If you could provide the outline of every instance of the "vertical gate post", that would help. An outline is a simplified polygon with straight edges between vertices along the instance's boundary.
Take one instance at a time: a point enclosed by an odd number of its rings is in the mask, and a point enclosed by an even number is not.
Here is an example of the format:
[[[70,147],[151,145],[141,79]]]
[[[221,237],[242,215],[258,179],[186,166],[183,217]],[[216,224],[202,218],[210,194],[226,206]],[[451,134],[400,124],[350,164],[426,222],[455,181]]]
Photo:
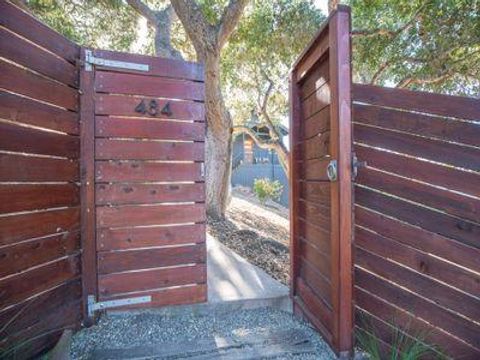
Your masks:
[[[81,48],[80,75],[80,158],[81,200],[81,227],[82,257],[82,275],[83,321],[84,325],[89,326],[93,324],[94,319],[89,316],[88,309],[88,296],[94,295],[96,299],[97,287],[97,275],[95,233],[95,165],[94,161],[95,147],[95,120],[94,77],[94,73],[93,69],[86,70],[85,65],[86,53],[87,49]]]
[[[346,358],[350,357],[353,346],[353,292],[352,243],[353,239],[352,164],[352,136],[351,113],[351,79],[350,8],[341,6],[333,15],[329,24],[331,100],[331,123],[332,139],[331,150],[332,158],[338,159],[338,181],[336,185],[331,187],[333,204],[332,211],[339,214],[332,219],[338,219],[332,224],[332,241],[338,241],[338,246],[333,246],[332,259],[332,272],[338,280],[333,282],[334,290],[334,316],[338,318],[334,323],[334,331],[337,335],[337,346],[340,356]],[[333,235],[335,230],[336,236]]]

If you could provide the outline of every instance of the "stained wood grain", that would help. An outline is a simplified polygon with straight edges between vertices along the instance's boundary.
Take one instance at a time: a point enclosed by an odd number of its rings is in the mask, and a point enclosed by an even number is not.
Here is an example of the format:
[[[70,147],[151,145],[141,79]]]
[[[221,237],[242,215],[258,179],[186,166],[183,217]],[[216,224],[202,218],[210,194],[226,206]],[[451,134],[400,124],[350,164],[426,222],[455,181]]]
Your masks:
[[[3,75],[0,79],[0,85],[2,89],[20,94],[31,98],[40,100],[57,106],[76,111],[78,108],[78,95],[77,90],[48,79],[24,69],[13,65],[4,61],[0,61],[0,71]]]
[[[0,24],[13,32],[18,34],[26,38],[36,44],[73,63],[79,58],[79,46],[73,43],[58,33],[52,30],[29,14],[23,11],[14,5],[6,1],[0,2]]]
[[[463,168],[480,172],[480,149],[468,148],[455,144],[416,136],[404,133],[394,132],[378,128],[364,126],[357,124],[354,127],[356,141],[373,147],[377,147],[390,150],[409,155],[447,164],[453,166]]]
[[[355,190],[356,202],[359,205],[398,219],[408,223],[453,239],[470,246],[480,248],[480,226],[474,223],[423,207],[367,189],[357,186]]]
[[[168,142],[133,140],[97,139],[95,142],[95,158],[98,160],[148,160],[174,161],[203,161],[205,157],[204,143],[172,142]]]
[[[26,41],[1,27],[0,32],[0,56],[5,58],[65,84],[70,85],[74,87],[78,87],[78,75],[77,70],[74,65]]]
[[[204,98],[204,84],[202,83],[189,81],[168,79],[165,78],[131,74],[97,71],[95,81],[95,88],[97,92],[120,94],[138,95],[159,97],[177,99],[202,101]]]
[[[150,76],[156,76],[176,78],[189,80],[200,81],[204,81],[204,68],[202,64],[180,60],[148,56],[103,50],[94,50],[94,54],[99,57],[112,60],[129,62],[140,63],[149,65],[149,70],[147,74]],[[122,72],[130,72],[134,73],[137,71],[122,69]],[[145,74],[145,72],[136,72],[141,74]]]
[[[0,248],[0,278],[20,272],[32,267],[67,256],[79,251],[80,247],[80,236],[79,232],[71,232],[69,233],[60,234],[20,243],[5,247]]]
[[[329,84],[324,84],[302,102],[302,113],[304,119],[308,119],[323,109],[330,104],[331,97],[330,88]]]
[[[452,119],[398,110],[360,104],[355,104],[353,111],[355,122],[376,126],[388,129],[402,131],[431,138],[435,138],[441,140],[457,142],[474,146],[479,147],[480,129],[480,125],[472,122],[460,121]]]
[[[20,181],[32,182],[43,181],[77,181],[79,178],[79,166],[77,161],[62,159],[47,158],[28,156],[9,154],[0,154],[0,181],[9,181],[13,182]]]
[[[128,206],[98,207],[96,212],[97,218],[97,227],[111,227],[134,226],[191,223],[205,221],[206,218],[204,204],[189,204],[179,205],[166,205]]]
[[[371,104],[384,106],[445,116],[452,116],[463,119],[476,120],[480,119],[480,106],[477,99],[457,96],[450,96],[432,93],[406,90],[407,89],[386,88],[369,85],[354,84],[352,88],[353,96],[353,101],[365,102]]]
[[[480,282],[480,275],[476,274],[450,263],[441,260],[427,253],[413,249],[367,230],[356,227],[355,231],[355,235],[357,246],[382,257],[391,259],[420,273],[441,281],[468,293],[474,296],[480,296],[480,289],[478,285]]]
[[[15,125],[13,124],[0,122],[0,149],[8,151],[29,153],[33,154],[50,155],[71,158],[78,158],[79,154],[79,141],[78,137],[69,136]]]
[[[303,134],[301,135],[304,140],[309,139],[314,136],[320,133],[324,133],[330,129],[330,106],[327,106],[309,118],[304,120],[302,125],[303,127]]]
[[[24,240],[32,238],[45,236],[62,232],[75,232],[79,230],[80,224],[80,217],[79,208],[68,208],[28,213],[3,217],[0,222],[0,245],[12,244]]]
[[[95,192],[97,205],[114,204],[142,204],[166,202],[200,202],[205,201],[205,185],[202,183],[194,184],[97,184]]]
[[[79,187],[74,184],[18,184],[12,185],[0,184],[0,213],[6,213],[50,208],[76,206],[80,203]]]
[[[477,272],[480,272],[480,249],[469,246],[438,234],[434,231],[430,231],[390,218],[378,213],[356,206],[355,213],[356,224],[366,228],[371,229],[381,235],[409,246],[440,257],[457,264],[460,264]]]
[[[332,327],[333,316],[332,313],[324,304],[315,294],[308,285],[306,285],[302,278],[297,278],[298,287],[298,291],[299,295],[304,303],[311,313],[315,314],[315,318],[323,324],[328,329]]]
[[[136,182],[159,181],[201,181],[205,178],[201,174],[201,165],[198,163],[164,163],[154,162],[132,161],[116,161],[112,162],[104,161],[96,161],[96,167],[95,178],[97,182],[114,182],[119,181],[123,182],[128,181]]]
[[[65,110],[10,93],[4,91],[0,91],[0,118],[24,124],[31,125],[75,135],[79,135],[79,125],[77,113]]]
[[[205,126],[201,123],[196,123],[172,121],[162,121],[138,119],[129,119],[125,118],[97,116],[95,132],[97,137],[110,137],[133,138],[150,139],[173,140],[196,141],[203,141],[205,137]]]
[[[0,280],[0,286],[3,290],[0,294],[0,303],[5,307],[15,304],[25,299],[55,286],[59,285],[80,275],[80,260],[78,254],[70,257],[59,260],[40,267],[35,268],[29,271],[23,272],[17,275]]]
[[[101,252],[98,255],[98,274],[106,274],[133,270],[137,270],[187,264],[201,263],[205,263],[206,255],[205,247],[202,243],[195,245],[189,245],[177,247],[159,248],[155,248],[125,251]]]
[[[158,247],[172,245],[177,245],[197,243],[205,243],[206,237],[206,228],[205,224],[196,224],[192,225],[177,225],[149,227],[133,227],[117,229],[103,228],[97,230],[97,250],[123,250],[146,247]]]
[[[156,290],[165,287],[179,286],[206,282],[206,264],[198,264],[200,265],[169,268],[165,268],[131,272],[108,274],[99,276],[99,291],[102,296],[109,296],[136,291]]]

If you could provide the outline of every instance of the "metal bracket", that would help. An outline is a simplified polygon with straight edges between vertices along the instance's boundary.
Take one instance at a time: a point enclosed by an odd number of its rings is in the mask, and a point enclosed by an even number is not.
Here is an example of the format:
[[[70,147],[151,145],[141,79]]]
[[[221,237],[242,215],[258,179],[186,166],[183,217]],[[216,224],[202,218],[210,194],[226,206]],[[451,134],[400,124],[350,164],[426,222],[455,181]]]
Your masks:
[[[95,295],[89,295],[87,299],[88,303],[88,316],[93,317],[95,312],[101,310],[118,307],[137,304],[150,303],[152,300],[151,296],[146,296],[136,297],[121,299],[112,300],[100,302],[95,302]]]
[[[205,164],[203,161],[201,164],[201,169],[200,173],[201,171],[201,176],[202,178],[205,177]]]
[[[332,182],[337,180],[337,172],[338,174],[337,167],[337,160],[331,160],[327,166],[327,175],[328,179]]]
[[[144,64],[136,63],[105,59],[93,56],[93,52],[90,50],[85,50],[85,71],[92,71],[92,65],[98,65],[100,66],[117,68],[132,70],[143,71],[149,72],[149,64]]]
[[[353,180],[355,180],[358,174],[358,169],[367,166],[367,162],[365,161],[358,161],[358,159],[355,152],[354,154],[353,152],[352,161],[352,176]]]

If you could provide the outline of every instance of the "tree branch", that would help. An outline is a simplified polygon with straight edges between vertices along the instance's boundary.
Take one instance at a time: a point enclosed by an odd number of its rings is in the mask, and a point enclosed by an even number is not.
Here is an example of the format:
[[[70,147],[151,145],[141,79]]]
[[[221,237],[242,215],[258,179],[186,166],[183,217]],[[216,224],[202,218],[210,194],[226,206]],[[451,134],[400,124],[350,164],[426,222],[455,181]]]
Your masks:
[[[141,0],[126,0],[129,5],[138,12],[141,16],[145,17],[150,24],[150,25],[155,26],[156,26],[157,20],[155,12],[147,5]]]
[[[224,10],[218,26],[217,39],[220,50],[224,45],[231,34],[235,28],[249,0],[230,0],[229,4]]]
[[[263,149],[273,150],[277,153],[280,163],[284,170],[287,177],[289,176],[289,153],[287,149],[283,145],[282,141],[268,141],[261,138],[251,129],[245,126],[234,126],[233,129],[233,136],[240,134],[245,133],[252,137],[255,142],[257,146]]]

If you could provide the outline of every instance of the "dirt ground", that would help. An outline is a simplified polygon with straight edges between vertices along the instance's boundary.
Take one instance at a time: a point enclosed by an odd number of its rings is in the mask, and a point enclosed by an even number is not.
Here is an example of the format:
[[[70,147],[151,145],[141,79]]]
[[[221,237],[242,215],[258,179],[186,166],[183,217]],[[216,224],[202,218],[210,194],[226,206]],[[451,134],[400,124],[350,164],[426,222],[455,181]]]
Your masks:
[[[231,202],[227,211],[226,219],[222,220],[208,219],[208,233],[249,261],[267,272],[274,278],[286,285],[289,283],[289,230],[288,209],[274,202],[268,202],[263,206],[249,189],[237,187],[233,189]]]

